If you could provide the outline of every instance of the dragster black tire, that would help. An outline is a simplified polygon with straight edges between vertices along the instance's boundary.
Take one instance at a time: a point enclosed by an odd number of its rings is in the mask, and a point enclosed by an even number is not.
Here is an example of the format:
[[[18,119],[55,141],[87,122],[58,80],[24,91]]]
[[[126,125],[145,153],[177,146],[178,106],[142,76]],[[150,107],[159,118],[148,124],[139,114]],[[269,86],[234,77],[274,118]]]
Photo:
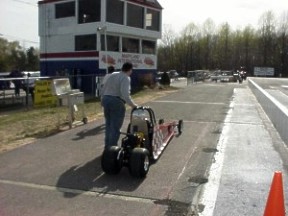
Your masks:
[[[144,178],[148,172],[149,171],[150,163],[149,156],[149,152],[147,149],[143,148],[134,148],[131,153],[131,155],[129,161],[129,168],[130,174],[134,177],[140,178]]]
[[[119,173],[123,165],[123,158],[121,152],[122,149],[118,146],[112,146],[106,149],[105,149],[102,155],[101,162],[102,169],[105,173],[110,175],[114,175]]]
[[[82,120],[83,123],[86,124],[88,123],[88,118],[86,117],[85,116]]]
[[[183,120],[179,120],[178,124],[177,128],[178,126],[178,133],[181,134],[182,134],[183,130]]]

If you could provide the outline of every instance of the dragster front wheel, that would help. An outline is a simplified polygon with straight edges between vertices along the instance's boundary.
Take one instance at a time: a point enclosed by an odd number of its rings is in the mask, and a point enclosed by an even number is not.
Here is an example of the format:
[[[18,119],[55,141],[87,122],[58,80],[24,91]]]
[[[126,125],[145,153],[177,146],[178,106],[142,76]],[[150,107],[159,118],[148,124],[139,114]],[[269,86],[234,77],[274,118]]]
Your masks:
[[[178,126],[178,133],[181,134],[182,134],[183,130],[183,120],[179,120],[178,124],[177,128]]]
[[[83,123],[86,124],[88,123],[88,118],[86,117],[85,116],[82,120]]]
[[[101,162],[102,169],[105,173],[110,175],[114,175],[119,173],[123,165],[123,154],[122,149],[118,146],[112,146],[106,149],[105,149],[102,155]]]
[[[131,155],[129,161],[129,170],[131,175],[135,177],[142,178],[144,178],[148,172],[149,170],[150,163],[149,156],[149,152],[147,149],[143,148],[134,148],[131,153]]]

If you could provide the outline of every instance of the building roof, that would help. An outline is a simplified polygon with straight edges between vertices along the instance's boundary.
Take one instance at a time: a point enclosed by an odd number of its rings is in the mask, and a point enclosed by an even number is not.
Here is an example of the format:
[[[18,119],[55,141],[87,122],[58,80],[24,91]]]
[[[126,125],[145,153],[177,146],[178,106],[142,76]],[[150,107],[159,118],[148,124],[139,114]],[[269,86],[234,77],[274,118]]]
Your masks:
[[[145,6],[147,6],[158,9],[163,9],[159,2],[156,0],[127,0],[125,1],[135,3]],[[39,1],[38,4],[43,4],[57,2],[61,2],[66,0],[41,0],[43,1]]]
[[[127,2],[132,2],[147,6],[153,7],[158,9],[162,9],[162,7],[158,1],[156,0],[127,0]]]

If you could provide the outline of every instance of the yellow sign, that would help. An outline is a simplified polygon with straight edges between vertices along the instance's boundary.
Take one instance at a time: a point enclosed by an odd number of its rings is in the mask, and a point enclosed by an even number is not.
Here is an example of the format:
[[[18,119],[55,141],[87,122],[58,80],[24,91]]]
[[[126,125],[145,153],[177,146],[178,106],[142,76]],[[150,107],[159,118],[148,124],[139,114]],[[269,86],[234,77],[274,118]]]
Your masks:
[[[34,106],[37,107],[57,106],[57,97],[52,94],[52,91],[51,86],[52,80],[37,80],[35,81],[34,98]]]

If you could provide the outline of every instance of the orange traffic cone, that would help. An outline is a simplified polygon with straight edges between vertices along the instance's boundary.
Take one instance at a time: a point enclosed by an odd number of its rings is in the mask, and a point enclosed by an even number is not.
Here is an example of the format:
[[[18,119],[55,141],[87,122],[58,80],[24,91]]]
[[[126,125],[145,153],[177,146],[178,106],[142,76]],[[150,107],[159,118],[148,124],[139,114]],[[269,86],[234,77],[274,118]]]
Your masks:
[[[265,216],[285,216],[285,212],[284,195],[283,189],[282,172],[278,171],[276,172],[275,172],[267,201],[265,210],[264,215]]]

